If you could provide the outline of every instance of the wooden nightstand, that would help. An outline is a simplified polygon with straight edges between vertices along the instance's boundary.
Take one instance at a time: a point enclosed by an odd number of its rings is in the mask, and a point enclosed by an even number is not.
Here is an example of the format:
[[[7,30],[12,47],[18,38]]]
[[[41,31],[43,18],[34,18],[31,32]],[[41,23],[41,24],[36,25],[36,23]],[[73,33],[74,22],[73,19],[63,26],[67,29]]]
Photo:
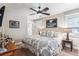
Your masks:
[[[73,42],[70,40],[62,40],[62,51],[66,46],[66,44],[69,44],[70,46],[71,52],[73,48]]]

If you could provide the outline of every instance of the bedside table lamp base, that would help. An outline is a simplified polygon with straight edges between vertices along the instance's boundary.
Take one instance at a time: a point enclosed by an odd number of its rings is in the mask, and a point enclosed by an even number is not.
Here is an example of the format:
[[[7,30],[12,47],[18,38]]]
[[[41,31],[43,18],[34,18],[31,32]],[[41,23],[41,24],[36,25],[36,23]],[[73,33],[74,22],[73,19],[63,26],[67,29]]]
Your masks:
[[[66,40],[69,40],[69,33],[67,31],[67,35]]]

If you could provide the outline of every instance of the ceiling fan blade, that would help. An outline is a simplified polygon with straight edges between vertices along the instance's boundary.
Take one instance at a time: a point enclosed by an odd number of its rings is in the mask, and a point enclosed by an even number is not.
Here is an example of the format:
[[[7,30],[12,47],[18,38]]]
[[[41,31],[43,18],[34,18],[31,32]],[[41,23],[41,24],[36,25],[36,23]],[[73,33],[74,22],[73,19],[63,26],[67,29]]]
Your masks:
[[[43,13],[41,14],[50,15],[49,13],[48,13]]]
[[[49,10],[49,8],[47,7],[43,9],[42,12],[45,11]]]
[[[30,9],[32,10],[36,12],[37,12],[35,9],[31,8]]]

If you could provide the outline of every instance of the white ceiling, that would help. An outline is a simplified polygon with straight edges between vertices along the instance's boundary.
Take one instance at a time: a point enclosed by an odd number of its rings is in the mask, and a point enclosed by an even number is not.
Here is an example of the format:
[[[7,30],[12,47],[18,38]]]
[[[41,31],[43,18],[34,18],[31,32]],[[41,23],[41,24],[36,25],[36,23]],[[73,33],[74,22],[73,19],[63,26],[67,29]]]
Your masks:
[[[42,8],[47,7],[49,7],[49,11],[47,12],[50,12],[52,15],[55,14],[61,13],[66,11],[74,9],[79,8],[79,4],[75,3],[44,3],[40,4]],[[33,4],[34,8],[38,8],[36,7],[40,5],[38,4]]]
[[[61,13],[66,11],[74,9],[79,8],[79,4],[75,3],[40,3],[41,7],[41,9],[46,8],[44,7],[49,7],[49,11],[47,11],[53,15],[54,14],[56,14]],[[27,4],[23,3],[22,4],[20,3],[13,3],[15,4],[11,3],[13,4],[9,3],[10,4],[6,3],[8,4],[0,4],[0,8],[2,5],[5,5],[11,9],[13,8],[18,9],[22,9],[31,10],[28,8],[31,8],[38,9],[39,3],[25,3]],[[35,13],[33,11],[29,13]]]

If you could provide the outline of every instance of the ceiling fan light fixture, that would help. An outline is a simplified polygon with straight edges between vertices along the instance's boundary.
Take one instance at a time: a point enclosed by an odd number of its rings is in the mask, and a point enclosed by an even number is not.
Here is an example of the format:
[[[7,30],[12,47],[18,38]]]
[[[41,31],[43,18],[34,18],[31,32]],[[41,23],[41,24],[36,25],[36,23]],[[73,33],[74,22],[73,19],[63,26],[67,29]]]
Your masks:
[[[38,16],[41,16],[43,14],[39,13],[38,12]]]

